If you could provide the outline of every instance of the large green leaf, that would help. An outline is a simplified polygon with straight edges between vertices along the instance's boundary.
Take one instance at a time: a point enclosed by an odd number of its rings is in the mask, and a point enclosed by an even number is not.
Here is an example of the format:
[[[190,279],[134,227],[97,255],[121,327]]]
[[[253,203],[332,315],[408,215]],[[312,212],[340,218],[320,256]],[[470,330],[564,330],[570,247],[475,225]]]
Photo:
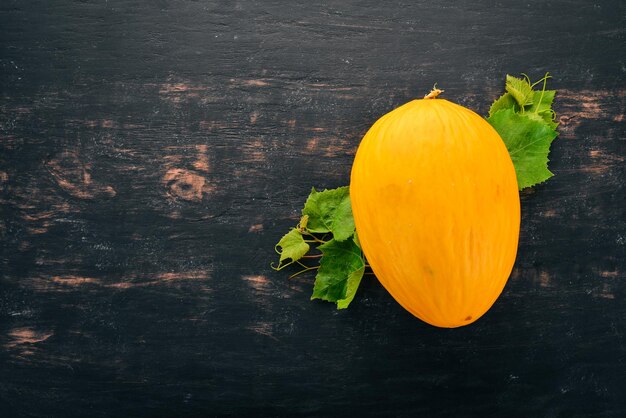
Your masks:
[[[335,240],[339,241],[343,241],[349,238],[353,234],[355,229],[349,193],[349,187],[347,186],[335,189],[318,192],[313,188],[305,204],[302,214],[309,217],[306,226],[307,231],[314,233],[324,233],[331,232]]]
[[[360,249],[353,240],[346,240],[341,242],[336,240],[332,240],[319,247],[323,254],[315,281],[313,292],[311,299],[320,299],[337,303],[337,308],[342,309],[347,307],[353,299],[362,278],[365,268],[364,260]]]
[[[556,131],[542,121],[534,119],[525,114],[519,114],[510,109],[505,109],[497,112],[486,120],[495,128],[505,143],[515,167],[519,190],[545,181],[553,175],[548,169],[547,165],[550,146],[554,138],[558,135]]]

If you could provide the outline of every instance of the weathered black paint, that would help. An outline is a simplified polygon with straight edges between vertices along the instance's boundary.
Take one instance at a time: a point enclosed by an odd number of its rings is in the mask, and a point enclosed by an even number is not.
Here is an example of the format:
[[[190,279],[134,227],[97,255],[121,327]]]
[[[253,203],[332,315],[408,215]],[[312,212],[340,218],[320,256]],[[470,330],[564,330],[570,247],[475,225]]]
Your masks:
[[[309,1],[299,5],[284,1],[3,1],[0,7],[0,416],[7,416],[404,416],[626,417],[626,284],[625,71],[625,5],[619,1],[460,1],[445,5],[441,2]],[[372,277],[366,279],[350,309],[337,312],[331,304],[309,302],[312,277],[291,281],[269,269],[275,241],[294,223],[309,188],[346,185],[358,140],[378,116],[425,92],[436,82],[446,90],[446,97],[483,113],[503,87],[504,74],[525,71],[536,79],[548,70],[555,74],[550,86],[559,90],[556,107],[562,124],[550,158],[554,179],[522,194],[523,222],[518,258],[511,280],[493,309],[473,326],[454,330],[433,329],[403,311]]]

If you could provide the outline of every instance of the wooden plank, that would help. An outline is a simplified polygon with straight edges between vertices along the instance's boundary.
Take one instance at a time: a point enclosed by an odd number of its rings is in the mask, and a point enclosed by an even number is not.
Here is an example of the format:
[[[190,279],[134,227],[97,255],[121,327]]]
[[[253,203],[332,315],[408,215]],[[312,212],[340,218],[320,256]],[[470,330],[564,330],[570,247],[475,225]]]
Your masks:
[[[620,1],[482,2],[459,1],[451,5],[422,1],[392,5],[375,2],[308,2],[299,5],[279,1],[27,2],[8,0],[0,4],[0,378],[0,416],[251,416],[625,416],[626,198],[624,6]],[[550,156],[554,179],[522,194],[522,231],[517,263],[506,290],[488,315],[470,327],[454,330],[433,329],[402,310],[373,277],[366,279],[349,310],[337,311],[329,304],[309,301],[313,277],[292,280],[270,269],[275,241],[295,222],[309,189],[347,185],[352,159],[360,138],[379,116],[439,84],[447,98],[484,114],[503,87],[505,73],[523,72],[536,78],[551,70],[561,127]]]

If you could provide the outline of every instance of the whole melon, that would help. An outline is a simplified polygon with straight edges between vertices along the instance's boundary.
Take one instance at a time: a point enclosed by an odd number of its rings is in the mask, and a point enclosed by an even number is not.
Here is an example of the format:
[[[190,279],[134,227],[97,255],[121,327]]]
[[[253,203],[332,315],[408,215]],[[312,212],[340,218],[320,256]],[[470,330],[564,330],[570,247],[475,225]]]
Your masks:
[[[503,141],[487,121],[467,108],[439,98],[424,98],[407,103],[380,118],[369,130],[360,143],[351,172],[350,192],[356,229],[362,249],[375,275],[401,306],[420,319],[434,326],[452,328],[470,324],[487,312],[501,293],[511,272],[516,257],[520,223],[520,204],[516,175],[513,164]]]

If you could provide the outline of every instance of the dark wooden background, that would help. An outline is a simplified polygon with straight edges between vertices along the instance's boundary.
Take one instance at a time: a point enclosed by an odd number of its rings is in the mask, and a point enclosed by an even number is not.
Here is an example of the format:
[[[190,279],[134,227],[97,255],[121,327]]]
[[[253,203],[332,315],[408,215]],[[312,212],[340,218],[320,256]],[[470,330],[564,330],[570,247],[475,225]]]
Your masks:
[[[231,416],[626,417],[626,124],[626,8],[623,1],[396,1],[242,1],[1,1],[0,15],[0,416]],[[274,244],[296,221],[308,190],[348,184],[352,159],[361,136],[379,116],[428,91],[435,82],[446,90],[445,97],[485,114],[491,101],[503,90],[504,74],[525,72],[537,79],[550,70],[561,127],[550,156],[555,178],[522,194],[522,228],[517,263],[505,291],[490,312],[474,325],[454,330],[432,328],[406,313],[370,275],[349,310],[338,311],[330,304],[310,301],[312,276],[288,282],[288,273],[271,271]]]

